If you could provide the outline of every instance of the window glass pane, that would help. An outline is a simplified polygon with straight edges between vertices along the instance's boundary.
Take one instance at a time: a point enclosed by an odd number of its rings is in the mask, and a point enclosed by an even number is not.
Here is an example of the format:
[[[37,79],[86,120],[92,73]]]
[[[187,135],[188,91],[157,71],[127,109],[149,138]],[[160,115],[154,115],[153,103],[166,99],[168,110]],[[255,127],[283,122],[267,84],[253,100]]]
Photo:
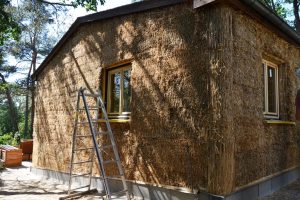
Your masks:
[[[267,70],[268,84],[268,111],[271,112],[276,112],[276,70],[273,68],[268,66]]]
[[[124,82],[123,80],[124,86],[123,85],[124,89],[123,94],[124,99],[123,112],[130,112],[130,108],[131,94],[131,87],[130,82],[131,72],[130,70],[126,70],[125,72],[124,70]]]
[[[110,112],[113,113],[119,113],[119,109],[120,95],[120,89],[121,75],[119,71],[118,73],[112,74],[111,73],[110,84]]]

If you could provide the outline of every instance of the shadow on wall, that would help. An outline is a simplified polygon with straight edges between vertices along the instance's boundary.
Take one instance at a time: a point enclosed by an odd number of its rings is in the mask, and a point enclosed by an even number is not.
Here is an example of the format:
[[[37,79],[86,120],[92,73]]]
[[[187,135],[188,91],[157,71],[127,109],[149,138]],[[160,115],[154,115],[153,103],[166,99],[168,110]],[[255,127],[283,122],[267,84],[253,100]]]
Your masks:
[[[39,114],[37,127],[40,156],[39,154],[38,165],[61,171],[67,171],[70,158],[70,150],[77,91],[82,85],[94,91],[100,85],[98,81],[98,68],[117,61],[133,57],[132,70],[132,89],[131,120],[130,124],[124,125],[114,124],[113,128],[127,179],[137,180],[159,184],[196,188],[207,188],[208,151],[207,138],[210,115],[210,95],[209,86],[210,62],[207,55],[208,42],[206,38],[207,32],[203,27],[209,26],[202,17],[186,6],[175,6],[167,9],[150,11],[142,15],[136,14],[120,18],[115,18],[100,22],[87,24],[78,31],[75,37],[55,60],[55,68],[47,69],[48,73],[54,73],[50,76],[45,76],[48,86],[38,87],[43,90],[38,96],[37,109]]]
[[[66,171],[68,167],[70,150],[69,150],[71,142],[69,137],[72,135],[73,121],[73,117],[75,109],[75,104],[73,99],[71,98],[76,96],[76,92],[70,85],[65,82],[66,80],[71,81],[74,85],[76,82],[74,77],[62,72],[65,72],[61,68],[49,69],[45,69],[49,75],[44,76],[46,80],[38,83],[38,90],[36,108],[37,117],[36,128],[36,137],[38,147],[36,156],[38,157],[37,162],[38,166],[50,169],[62,171]],[[73,70],[68,73],[74,73]]]
[[[130,133],[115,133],[121,156],[125,161],[126,178],[159,184],[193,187],[206,187],[207,177],[207,135],[209,101],[208,80],[209,73],[207,65],[209,63],[204,56],[199,56],[204,51],[198,47],[199,43],[205,44],[204,30],[199,30],[200,17],[186,7],[179,11],[180,15],[176,14],[178,7],[165,12],[155,11],[142,17],[132,16],[124,19],[114,18],[110,23],[100,22],[89,25],[84,30],[93,30],[97,27],[98,32],[84,32],[89,35],[83,38],[87,58],[92,60],[96,58],[100,60],[100,67],[132,56],[134,60],[132,66],[132,95]]]

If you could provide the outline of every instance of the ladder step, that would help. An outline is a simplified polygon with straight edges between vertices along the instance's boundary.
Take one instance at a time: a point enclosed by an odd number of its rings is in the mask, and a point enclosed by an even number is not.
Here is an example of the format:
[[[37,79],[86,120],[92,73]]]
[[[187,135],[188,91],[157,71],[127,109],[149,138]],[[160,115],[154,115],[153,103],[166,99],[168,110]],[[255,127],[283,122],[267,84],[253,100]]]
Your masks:
[[[84,96],[91,97],[99,97],[100,95],[99,94],[95,94],[85,93]]]
[[[85,163],[92,162],[92,160],[89,160],[85,161],[81,161],[73,163],[74,164],[81,164]]]
[[[97,132],[97,134],[102,135],[106,135],[110,133],[109,131],[99,131],[101,132]],[[92,137],[92,135],[76,135],[76,137]]]
[[[99,110],[101,108],[96,106],[94,106],[96,107],[92,106],[87,108],[89,109],[87,110]],[[85,110],[85,108],[79,108],[78,110],[83,111],[81,110]]]
[[[108,161],[103,161],[103,165],[104,164],[116,163],[118,161],[116,160],[106,160]]]
[[[90,175],[90,173],[86,173],[84,174],[78,174],[72,175],[72,178],[83,176]]]
[[[107,179],[121,179],[123,175],[117,175],[115,176],[106,176]]]
[[[91,186],[89,185],[83,185],[85,186],[81,186],[70,190],[71,191],[73,191],[84,188]]]
[[[80,149],[76,149],[73,151],[78,151],[89,150],[93,150],[95,148],[78,148]]]
[[[91,137],[93,135],[76,135],[76,137]]]
[[[92,119],[91,122],[93,123],[97,123],[101,121],[98,119]],[[84,121],[82,122],[77,122],[77,124],[89,124],[89,121]]]
[[[122,190],[120,191],[111,193],[111,195],[118,195],[124,193],[128,192],[126,191],[128,190]]]

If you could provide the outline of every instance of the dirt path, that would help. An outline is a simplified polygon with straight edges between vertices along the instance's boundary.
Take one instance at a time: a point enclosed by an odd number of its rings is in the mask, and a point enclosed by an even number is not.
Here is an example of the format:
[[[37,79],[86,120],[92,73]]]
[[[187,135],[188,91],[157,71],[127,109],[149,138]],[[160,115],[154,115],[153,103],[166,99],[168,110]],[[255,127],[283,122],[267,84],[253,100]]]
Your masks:
[[[29,162],[23,162],[21,167],[13,168],[7,168],[4,170],[0,171],[0,199],[11,200],[15,199],[46,200],[56,200],[60,197],[66,195],[66,186],[52,180],[42,180],[38,177],[30,173],[30,169],[31,163]]]
[[[60,183],[54,180],[50,179],[41,179],[40,177],[33,175],[30,171],[31,162],[23,162],[21,167],[13,168],[7,168],[4,170],[0,171],[0,200],[58,200],[58,198],[66,195],[67,191],[67,186]],[[103,199],[99,195],[95,194],[94,195],[78,198],[76,198],[82,200],[86,200]],[[119,199],[124,199],[123,197]]]
[[[22,166],[14,168],[7,168],[1,171],[0,169],[0,200],[57,200],[61,197],[66,196],[67,192],[67,185],[64,185],[57,181],[52,179],[41,179],[40,177],[33,175],[30,171],[31,162],[22,162]],[[85,197],[77,198],[75,199],[82,200],[95,200],[104,199],[100,195],[96,193]],[[125,196],[116,197],[115,195],[114,199],[125,200]]]

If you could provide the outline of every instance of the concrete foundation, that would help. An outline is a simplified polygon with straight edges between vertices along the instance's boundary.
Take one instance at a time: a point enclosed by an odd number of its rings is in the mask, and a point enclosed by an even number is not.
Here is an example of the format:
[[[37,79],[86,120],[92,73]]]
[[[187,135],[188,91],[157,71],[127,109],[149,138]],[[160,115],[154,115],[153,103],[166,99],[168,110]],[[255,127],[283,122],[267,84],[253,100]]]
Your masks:
[[[223,199],[228,200],[255,200],[260,197],[266,196],[293,182],[300,178],[300,168],[293,168],[295,169],[288,170],[268,178],[266,178],[263,180],[255,183],[250,186],[243,189],[238,190],[238,191],[223,198]]]
[[[300,178],[300,168],[295,168],[288,171],[283,172],[258,182],[248,187],[246,187],[226,196],[219,196],[207,193],[203,191],[192,191],[186,188],[168,187],[156,186],[144,183],[129,181],[127,183],[130,195],[144,200],[255,200],[259,197],[262,197],[268,195],[289,184],[295,181]],[[31,172],[35,174],[46,178],[55,179],[60,181],[65,184],[68,184],[69,178],[69,174],[55,171],[36,168],[32,167]],[[98,177],[94,177],[92,180],[92,188],[96,188],[100,192],[104,191],[102,180]],[[112,180],[112,178],[109,183],[113,192],[116,191],[120,191],[122,187],[121,181],[116,179]],[[88,177],[77,177],[73,180],[76,186],[82,186],[88,184]]]
[[[199,198],[199,194],[194,193],[188,189],[182,188],[170,188],[154,186],[149,184],[135,182],[131,181],[127,181],[128,190],[130,195],[144,200],[170,200],[168,199],[177,200],[181,199],[188,200],[202,199],[206,200],[208,196],[204,194],[200,194],[201,198]],[[36,175],[51,179],[59,180],[61,182],[67,185],[69,180],[69,174],[55,171],[36,168],[32,167],[30,171]],[[112,192],[116,192],[122,190],[122,185],[121,180],[114,179],[110,179],[109,182]],[[102,180],[98,177],[94,177],[92,180],[92,188],[96,188],[100,192],[104,191]],[[86,185],[88,184],[88,177],[77,177],[73,179],[74,184],[75,183],[74,187]]]

